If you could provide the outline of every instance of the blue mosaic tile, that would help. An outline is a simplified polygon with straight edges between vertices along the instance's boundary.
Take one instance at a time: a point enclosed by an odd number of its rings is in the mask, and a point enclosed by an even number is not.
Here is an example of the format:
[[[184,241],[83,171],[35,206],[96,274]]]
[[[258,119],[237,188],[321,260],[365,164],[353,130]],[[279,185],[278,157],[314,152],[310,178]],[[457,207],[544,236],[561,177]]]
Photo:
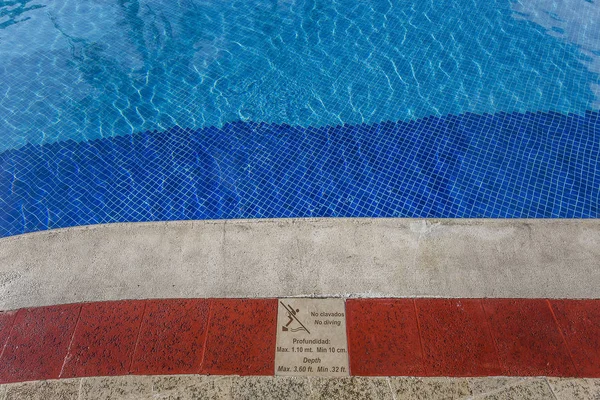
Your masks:
[[[424,118],[417,121],[331,126],[319,128],[246,122],[230,123],[221,128],[185,129],[176,127],[165,132],[151,132],[80,142],[70,140],[43,145],[29,145],[0,153],[0,235],[5,236],[48,229],[100,223],[202,219],[320,217],[551,218],[600,218],[600,112],[582,114],[530,113],[467,114]]]

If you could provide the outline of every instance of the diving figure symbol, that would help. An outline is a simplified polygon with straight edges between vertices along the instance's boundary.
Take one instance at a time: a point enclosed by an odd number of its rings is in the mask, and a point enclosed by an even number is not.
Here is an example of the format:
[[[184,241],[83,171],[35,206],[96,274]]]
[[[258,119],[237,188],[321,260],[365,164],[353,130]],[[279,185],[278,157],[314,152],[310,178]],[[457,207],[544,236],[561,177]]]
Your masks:
[[[286,305],[282,302],[279,303],[287,310],[288,321],[286,325],[282,327],[282,331],[288,331],[292,332],[305,331],[310,335],[310,331],[301,323],[297,317],[297,313],[301,310],[295,309],[290,305]],[[288,328],[294,321],[298,323],[300,327],[294,328]]]

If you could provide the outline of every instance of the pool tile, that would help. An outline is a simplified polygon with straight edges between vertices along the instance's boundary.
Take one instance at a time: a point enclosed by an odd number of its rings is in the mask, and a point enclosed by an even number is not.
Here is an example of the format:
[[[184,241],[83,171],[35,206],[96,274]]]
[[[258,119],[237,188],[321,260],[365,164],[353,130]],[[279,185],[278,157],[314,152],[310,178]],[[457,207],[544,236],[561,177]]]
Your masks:
[[[131,372],[135,374],[183,374],[198,373],[204,353],[204,345],[207,329],[209,301],[204,299],[178,300],[152,300],[147,302],[138,342],[134,356]]]
[[[9,338],[5,346],[0,363],[0,383],[16,382],[28,380],[58,379],[80,311],[81,305],[62,305],[56,306],[22,309],[17,312]]]
[[[73,340],[67,355],[61,377],[107,376],[128,374],[142,319],[145,303],[144,301],[115,301],[111,302],[90,303],[82,305],[81,316],[75,330]]]
[[[506,375],[541,376],[575,376],[576,372],[564,341],[546,300],[540,299],[484,299],[483,303],[486,314],[490,322],[491,331],[497,345],[501,364]]]
[[[191,130],[173,127],[161,132],[143,132],[82,142],[70,140],[37,146],[30,145],[0,153],[0,195],[5,205],[0,211],[0,237],[33,231],[104,222],[120,222],[244,218],[314,217],[591,218],[600,217],[598,184],[595,179],[600,155],[600,113],[592,111],[580,115],[536,112],[431,116],[418,120],[335,126],[310,127],[242,122]]]
[[[423,347],[425,369],[426,375],[439,376],[494,376],[501,375],[501,369],[497,352],[480,299],[415,299]]]
[[[572,357],[579,374],[585,377],[596,378],[600,377],[600,300],[550,300],[550,303],[556,317],[559,326],[569,347],[570,353]]]
[[[351,375],[372,376],[424,375],[423,359],[414,303],[412,299],[349,299],[346,303],[348,342]]]
[[[277,299],[222,299],[220,300],[211,300],[208,333],[204,358],[201,370],[201,374],[273,375],[276,337]]]

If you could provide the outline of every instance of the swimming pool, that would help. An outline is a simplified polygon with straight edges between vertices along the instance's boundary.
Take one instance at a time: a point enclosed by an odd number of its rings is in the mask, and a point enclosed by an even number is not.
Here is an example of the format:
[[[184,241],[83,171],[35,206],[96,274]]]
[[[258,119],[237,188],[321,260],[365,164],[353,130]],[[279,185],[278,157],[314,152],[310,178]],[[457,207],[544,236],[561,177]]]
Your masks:
[[[327,1],[305,0],[237,1],[13,0],[0,3],[0,236],[53,228],[102,222],[229,218],[313,217],[600,217],[600,4],[586,0],[456,1]]]

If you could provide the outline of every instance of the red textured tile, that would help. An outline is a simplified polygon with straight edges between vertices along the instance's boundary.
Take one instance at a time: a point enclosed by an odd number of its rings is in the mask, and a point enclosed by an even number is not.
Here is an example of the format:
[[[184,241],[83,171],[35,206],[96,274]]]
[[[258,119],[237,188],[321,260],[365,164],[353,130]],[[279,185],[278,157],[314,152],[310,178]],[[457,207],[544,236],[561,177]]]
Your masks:
[[[215,374],[266,375],[274,375],[274,362],[276,333],[277,299],[224,299],[211,301],[208,336],[202,368],[202,373]]]
[[[347,300],[346,305],[348,339],[350,366],[351,375],[374,376],[424,375],[420,338],[413,300],[407,299],[370,299],[368,300]]]
[[[196,300],[163,300],[151,301],[147,303],[138,343],[136,349],[132,366],[131,372],[137,374],[189,374],[198,372],[202,361],[207,324],[209,304],[208,300],[198,299]]]
[[[30,380],[51,379],[58,378],[79,313],[80,305],[63,305],[19,310],[14,320],[9,339],[6,343],[0,362],[0,383],[14,382]]]
[[[0,358],[4,348],[4,346],[9,337],[10,331],[13,325],[13,322],[17,312],[15,311],[7,311],[3,312],[0,312]],[[1,358],[0,359],[1,364]]]
[[[425,370],[426,374],[434,376],[489,376],[500,375],[502,371],[500,366],[497,352],[482,305],[481,300],[467,299],[421,299],[415,301],[417,309],[423,347]]]
[[[596,300],[551,300],[551,305],[559,325],[563,333],[579,375],[586,377],[600,377],[600,301]]]
[[[575,370],[563,339],[546,300],[514,299],[488,299],[483,301],[486,313],[490,322],[491,330],[497,345],[501,362],[506,374],[517,376],[575,376]]]
[[[74,336],[67,355],[61,377],[106,376],[128,374],[142,318],[145,303],[141,301],[116,301],[84,304],[81,311],[81,315],[75,331]]]

